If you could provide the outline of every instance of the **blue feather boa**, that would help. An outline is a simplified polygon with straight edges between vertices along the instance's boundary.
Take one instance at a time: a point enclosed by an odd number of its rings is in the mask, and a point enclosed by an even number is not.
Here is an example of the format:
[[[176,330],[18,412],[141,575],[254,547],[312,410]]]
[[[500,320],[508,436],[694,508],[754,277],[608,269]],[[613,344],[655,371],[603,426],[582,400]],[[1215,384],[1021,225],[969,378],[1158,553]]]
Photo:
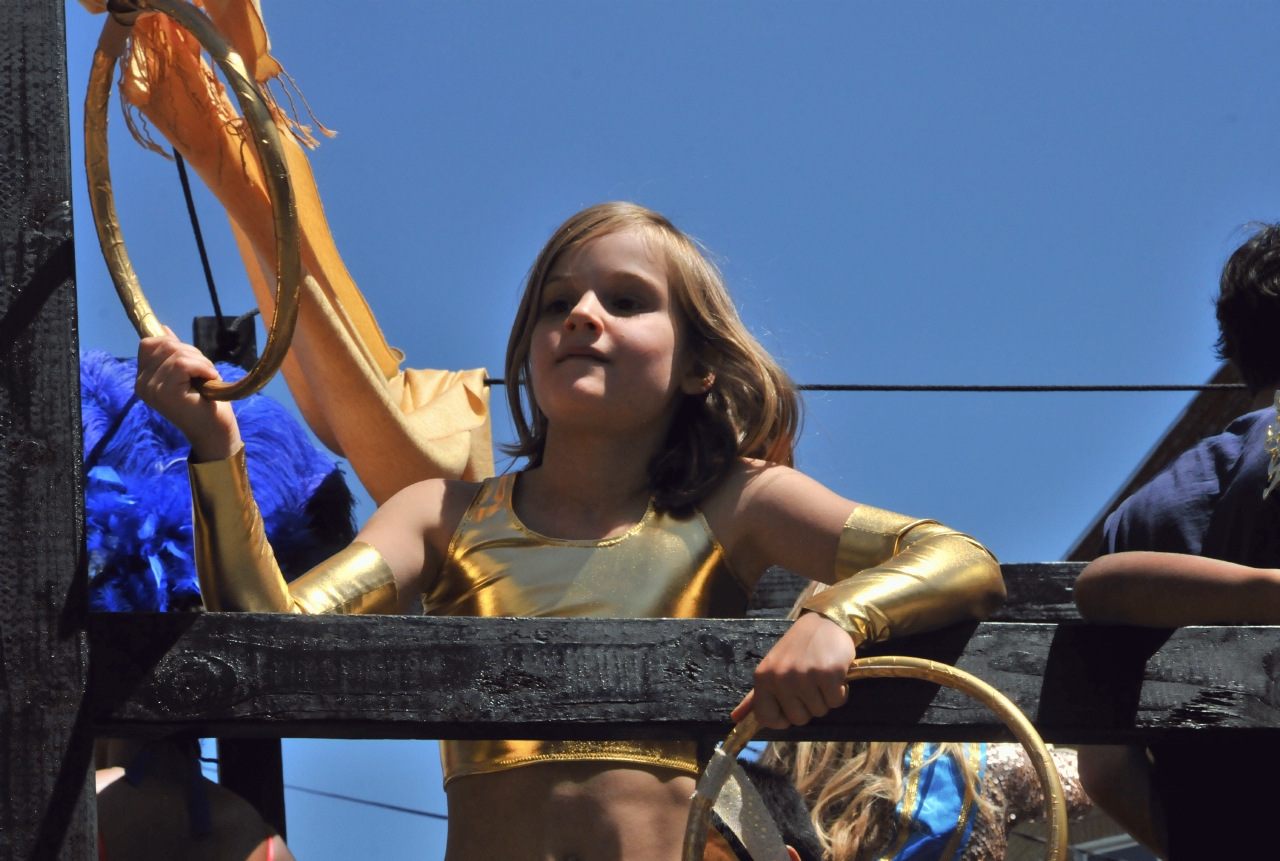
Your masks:
[[[117,359],[102,351],[90,350],[81,353],[81,398],[86,476],[86,523],[91,609],[117,611],[192,609],[201,604],[193,557],[190,486],[185,463],[190,447],[177,429],[132,395],[137,362]],[[266,525],[267,534],[286,575],[296,576],[346,545],[354,538],[353,499],[335,460],[312,445],[305,431],[281,405],[267,396],[255,395],[233,404],[247,453],[250,482]],[[221,363],[218,368],[226,381],[240,379],[244,371]]]

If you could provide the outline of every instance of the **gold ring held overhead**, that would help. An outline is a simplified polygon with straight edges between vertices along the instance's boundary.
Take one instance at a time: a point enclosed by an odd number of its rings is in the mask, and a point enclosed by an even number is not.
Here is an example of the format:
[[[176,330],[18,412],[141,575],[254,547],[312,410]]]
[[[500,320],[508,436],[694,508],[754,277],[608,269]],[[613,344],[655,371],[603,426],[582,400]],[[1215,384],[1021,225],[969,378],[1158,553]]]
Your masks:
[[[1043,787],[1048,828],[1046,855],[1047,861],[1064,861],[1068,852],[1067,803],[1058,772],[1048,749],[1026,716],[1006,697],[994,688],[976,677],[952,666],[918,658],[886,656],[857,659],[852,664],[847,677],[850,681],[871,678],[908,678],[929,681],[961,692],[990,709],[1006,724],[1025,749]],[[703,861],[711,813],[718,796],[718,786],[705,792],[701,780],[691,806],[683,844],[682,861]],[[731,733],[721,747],[729,758],[736,758],[759,728],[754,714],[749,714]]]
[[[234,383],[207,381],[197,386],[205,397],[215,400],[236,400],[260,391],[279,369],[289,349],[297,320],[302,272],[299,225],[284,147],[268,106],[240,56],[202,11],[184,0],[131,0],[129,6],[136,11],[154,11],[167,15],[192,34],[218,65],[237,98],[262,168],[272,209],[277,257],[277,287],[274,314],[260,359],[244,378]],[[110,13],[93,59],[85,107],[85,152],[91,207],[100,243],[113,283],[136,330],[142,338],[163,335],[163,331],[142,290],[125,248],[114,202],[108,157],[107,116],[114,67],[125,48],[131,14]]]

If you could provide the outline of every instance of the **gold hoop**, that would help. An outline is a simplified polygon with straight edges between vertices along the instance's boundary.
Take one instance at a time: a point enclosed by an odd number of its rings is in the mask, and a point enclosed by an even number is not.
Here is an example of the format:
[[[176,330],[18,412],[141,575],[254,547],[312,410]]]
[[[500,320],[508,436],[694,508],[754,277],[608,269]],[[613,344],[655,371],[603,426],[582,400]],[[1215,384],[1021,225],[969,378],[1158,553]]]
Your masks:
[[[1046,820],[1049,826],[1046,850],[1046,861],[1064,861],[1067,855],[1067,804],[1059,776],[1049,751],[1028,719],[1009,699],[987,683],[953,666],[913,657],[871,657],[854,660],[847,676],[850,681],[872,678],[909,678],[925,680],[959,691],[989,708],[1006,724],[1027,752],[1044,790]],[[703,861],[711,812],[719,794],[720,785],[704,786],[708,781],[700,780],[690,811],[684,839],[682,861]],[[734,760],[759,729],[754,714],[749,714],[730,734],[721,748],[727,757]]]
[[[255,366],[238,382],[204,381],[196,385],[201,394],[212,400],[238,400],[259,391],[278,371],[288,351],[297,321],[302,271],[299,224],[285,151],[272,115],[241,56],[200,10],[184,0],[131,0],[132,10],[164,13],[193,35],[223,71],[247,122],[262,169],[272,209],[277,259],[276,303],[264,350]],[[116,211],[108,158],[107,117],[114,65],[123,52],[129,26],[110,13],[93,59],[85,107],[85,154],[91,207],[102,250],[113,282],[128,315],[141,338],[165,334],[143,292],[126,251]]]

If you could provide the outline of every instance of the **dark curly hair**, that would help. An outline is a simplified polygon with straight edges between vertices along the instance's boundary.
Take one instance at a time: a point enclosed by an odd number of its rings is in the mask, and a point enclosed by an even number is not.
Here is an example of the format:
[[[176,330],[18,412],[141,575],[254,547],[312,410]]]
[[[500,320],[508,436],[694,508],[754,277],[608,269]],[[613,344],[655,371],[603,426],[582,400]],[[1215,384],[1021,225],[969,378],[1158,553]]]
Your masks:
[[[1280,225],[1262,223],[1251,237],[1232,254],[1223,268],[1216,311],[1220,334],[1216,345],[1218,356],[1235,364],[1249,388],[1255,394],[1280,382]]]

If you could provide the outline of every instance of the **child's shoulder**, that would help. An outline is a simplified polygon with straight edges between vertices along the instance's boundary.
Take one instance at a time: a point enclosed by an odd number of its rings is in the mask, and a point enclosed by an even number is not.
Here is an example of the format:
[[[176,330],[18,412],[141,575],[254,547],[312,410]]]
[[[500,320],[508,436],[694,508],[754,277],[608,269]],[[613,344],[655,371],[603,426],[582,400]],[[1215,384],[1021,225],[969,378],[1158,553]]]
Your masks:
[[[483,482],[443,479],[427,479],[407,486],[381,505],[366,528],[389,530],[391,534],[402,534],[406,531],[423,536],[430,544],[443,552],[481,487]]]
[[[744,489],[757,492],[779,484],[799,484],[810,485],[818,483],[795,468],[774,462],[744,457],[738,458],[730,477],[736,477]]]
[[[771,565],[779,565],[812,576],[827,576],[830,568],[814,562],[812,555],[804,548],[835,546],[842,528],[855,504],[791,467],[765,461],[742,459],[735,463],[724,481],[700,505],[711,530],[725,550],[731,565],[745,581],[751,583]]]
[[[701,506],[705,515],[723,522],[725,517],[755,526],[778,523],[794,519],[807,520],[817,516],[821,519],[838,518],[842,524],[855,504],[841,496],[814,479],[791,467],[767,461],[740,458],[724,481],[707,498]]]
[[[410,499],[417,501],[440,500],[458,496],[473,497],[482,485],[483,481],[473,481],[437,478],[432,478],[413,483],[403,488],[393,496],[391,500]]]
[[[703,505],[704,509],[715,508],[719,509],[730,508],[740,512],[745,508],[761,504],[781,492],[785,494],[796,489],[802,489],[816,484],[814,480],[791,467],[776,463],[752,458],[738,458],[726,477],[708,497]]]
[[[422,521],[429,527],[459,523],[482,485],[481,481],[472,481],[432,478],[411,484],[399,491],[380,507]]]

